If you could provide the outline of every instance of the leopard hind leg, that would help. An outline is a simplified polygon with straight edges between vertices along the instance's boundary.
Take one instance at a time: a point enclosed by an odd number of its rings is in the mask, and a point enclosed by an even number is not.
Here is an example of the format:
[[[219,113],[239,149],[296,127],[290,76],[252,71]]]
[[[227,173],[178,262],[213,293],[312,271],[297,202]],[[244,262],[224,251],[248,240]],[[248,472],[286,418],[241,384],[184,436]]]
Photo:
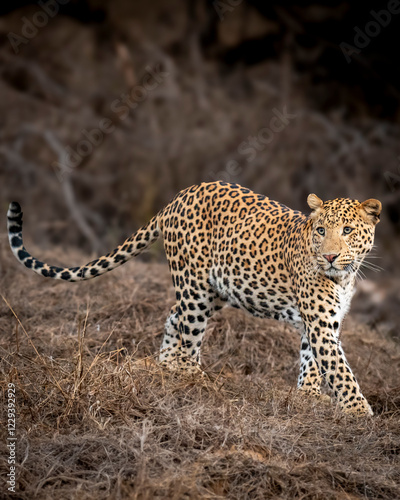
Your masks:
[[[178,300],[171,310],[165,325],[165,331],[160,353],[160,364],[174,370],[181,372],[192,373],[201,371],[200,365],[201,355],[201,348],[208,319],[211,317],[214,312],[223,307],[223,303],[219,298],[216,292],[207,284],[207,286],[192,286],[187,288],[182,292],[177,292],[177,296]]]

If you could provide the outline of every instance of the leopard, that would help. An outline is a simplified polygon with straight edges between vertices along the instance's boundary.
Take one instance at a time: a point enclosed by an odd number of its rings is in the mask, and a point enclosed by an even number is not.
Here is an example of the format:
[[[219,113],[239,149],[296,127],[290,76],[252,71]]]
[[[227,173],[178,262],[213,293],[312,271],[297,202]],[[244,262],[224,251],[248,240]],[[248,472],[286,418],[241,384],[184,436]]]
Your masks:
[[[182,190],[146,224],[111,252],[80,267],[58,267],[39,261],[25,249],[22,237],[22,209],[16,201],[11,203],[7,214],[9,242],[13,253],[20,263],[43,277],[73,282],[91,279],[103,275],[138,255],[162,236],[176,298],[167,318],[158,361],[161,366],[182,374],[201,373],[201,351],[207,323],[214,313],[228,305],[257,317],[283,321],[295,327],[300,335],[300,369],[296,387],[302,394],[316,398],[322,398],[321,387],[323,383],[338,408],[345,413],[357,416],[369,416],[374,414],[362,392],[343,351],[340,334],[343,321],[349,310],[359,272],[365,258],[374,246],[375,228],[380,219],[382,203],[374,198],[361,202],[346,197],[325,201],[310,193],[306,199],[311,212],[306,214],[232,182],[202,182]]]

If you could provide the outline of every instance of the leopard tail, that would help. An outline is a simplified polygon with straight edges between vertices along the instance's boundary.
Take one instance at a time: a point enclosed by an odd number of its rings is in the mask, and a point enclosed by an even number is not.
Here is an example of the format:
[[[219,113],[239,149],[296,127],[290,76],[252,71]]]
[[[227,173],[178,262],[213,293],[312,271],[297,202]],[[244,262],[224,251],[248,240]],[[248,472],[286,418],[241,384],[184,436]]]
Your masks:
[[[16,202],[11,202],[7,215],[8,222],[7,226],[10,246],[14,255],[24,266],[45,277],[72,282],[87,280],[99,276],[108,272],[123,264],[131,258],[136,256],[155,242],[159,237],[161,233],[159,226],[159,213],[155,216],[144,226],[128,238],[119,246],[111,252],[106,255],[94,260],[83,266],[77,267],[59,267],[50,265],[40,261],[31,255],[26,249],[23,244],[22,233],[22,211],[20,205]]]

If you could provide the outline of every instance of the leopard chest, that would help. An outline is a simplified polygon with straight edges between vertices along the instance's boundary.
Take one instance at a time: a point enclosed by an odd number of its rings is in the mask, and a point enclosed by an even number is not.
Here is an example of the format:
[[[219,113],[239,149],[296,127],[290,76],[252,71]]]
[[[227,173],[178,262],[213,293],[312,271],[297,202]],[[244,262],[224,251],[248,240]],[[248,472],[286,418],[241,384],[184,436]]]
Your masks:
[[[351,282],[345,286],[338,286],[336,290],[336,298],[337,302],[336,313],[333,319],[341,325],[344,319],[350,308],[351,302],[355,292],[355,288],[353,282]]]

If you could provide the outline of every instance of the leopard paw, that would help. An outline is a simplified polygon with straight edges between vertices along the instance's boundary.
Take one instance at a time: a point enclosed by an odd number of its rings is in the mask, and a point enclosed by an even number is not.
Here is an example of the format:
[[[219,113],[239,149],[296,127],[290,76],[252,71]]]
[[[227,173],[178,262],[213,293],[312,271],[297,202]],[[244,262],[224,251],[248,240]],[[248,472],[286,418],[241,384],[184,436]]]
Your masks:
[[[340,405],[344,413],[358,417],[373,416],[374,414],[372,409],[368,403],[366,399],[361,396],[358,396],[355,401],[351,402],[341,402]]]
[[[159,364],[163,367],[168,369],[168,370],[182,374],[186,374],[190,375],[195,374],[205,375],[199,363],[191,358],[186,356],[178,356],[180,355],[172,357],[172,356],[167,359],[162,360]]]
[[[332,401],[330,396],[326,394],[321,394],[320,389],[315,388],[311,389],[298,388],[302,395],[313,399],[316,401],[326,405],[331,405]]]

